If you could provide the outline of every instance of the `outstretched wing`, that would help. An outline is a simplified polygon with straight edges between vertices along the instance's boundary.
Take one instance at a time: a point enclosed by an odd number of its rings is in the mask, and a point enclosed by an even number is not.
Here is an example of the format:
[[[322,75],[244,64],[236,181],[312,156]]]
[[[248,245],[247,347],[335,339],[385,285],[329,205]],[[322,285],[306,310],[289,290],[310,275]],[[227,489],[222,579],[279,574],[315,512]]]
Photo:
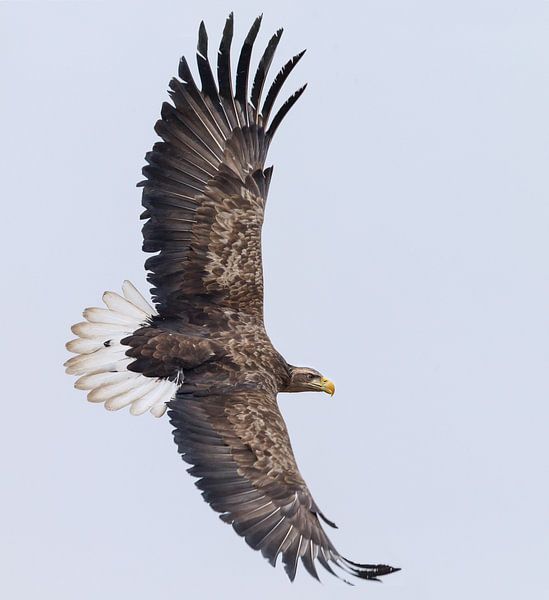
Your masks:
[[[231,72],[230,49],[233,33],[232,13],[227,20],[219,49],[216,82],[208,59],[208,40],[204,24],[200,24],[197,58],[201,89],[195,84],[186,59],[182,58],[179,67],[179,77],[170,81],[170,94],[174,104],[165,103],[155,129],[163,141],[156,143],[146,157],[148,164],[143,170],[145,177],[142,203],[146,210],[141,217],[147,220],[143,228],[143,251],[158,253],[146,261],[153,297],[161,316],[180,316],[190,307],[206,303],[229,307],[252,313],[262,313],[263,287],[260,238],[265,202],[272,170],[264,168],[267,151],[272,138],[281,121],[302,93],[305,85],[286,101],[270,122],[270,114],[282,85],[303,53],[292,58],[276,76],[260,109],[261,94],[274,53],[282,33],[281,29],[272,37],[258,65],[250,96],[248,86],[252,47],[259,29],[261,18],[256,19],[245,40],[239,57],[234,95]]]
[[[280,555],[289,578],[293,581],[300,560],[311,575],[318,579],[316,564],[319,563],[332,574],[336,575],[335,566],[348,574],[364,579],[374,579],[399,570],[385,565],[368,565],[355,563],[341,556],[329,540],[320,523],[319,517],[334,527],[320,512],[298,470],[292,450],[286,427],[278,408],[275,396],[257,389],[233,389],[201,396],[181,393],[170,404],[169,414],[178,448],[184,460],[193,465],[188,471],[199,479],[196,483],[204,498],[220,515],[222,520],[232,525],[251,547],[262,552],[263,556],[274,566]]]

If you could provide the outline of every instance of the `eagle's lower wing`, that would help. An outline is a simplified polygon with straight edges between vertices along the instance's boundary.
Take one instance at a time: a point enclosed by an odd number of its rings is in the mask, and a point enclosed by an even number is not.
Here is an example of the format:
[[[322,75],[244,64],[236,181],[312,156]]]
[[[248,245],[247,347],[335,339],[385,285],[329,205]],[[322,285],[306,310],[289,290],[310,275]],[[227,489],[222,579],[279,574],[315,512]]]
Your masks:
[[[397,570],[384,565],[366,565],[354,563],[340,555],[328,538],[319,521],[319,517],[329,523],[320,512],[297,468],[286,427],[273,394],[255,388],[220,391],[199,396],[179,393],[170,406],[169,414],[178,448],[184,460],[192,465],[188,472],[200,479],[196,483],[208,503],[221,514],[221,519],[233,526],[252,548],[260,550],[273,566],[280,555],[289,579],[293,580],[300,560],[311,575],[317,578],[316,562],[335,575],[334,566],[349,574],[366,579],[373,579]]]
[[[181,80],[174,78],[170,83],[170,94],[174,104],[165,103],[155,129],[162,139],[147,155],[142,203],[146,210],[141,217],[147,219],[143,229],[143,251],[159,253],[146,261],[153,297],[162,316],[179,316],[195,304],[212,303],[249,312],[261,312],[263,295],[260,236],[271,169],[264,169],[266,155],[272,137],[280,122],[305,88],[298,90],[281,108],[269,124],[269,117],[279,90],[302,54],[297,55],[284,66],[275,79],[260,110],[260,97],[271,61],[282,32],[278,31],[270,41],[259,63],[250,95],[248,95],[248,79],[252,47],[259,29],[260,19],[255,21],[243,45],[238,63],[234,95],[230,65],[230,48],[233,30],[232,14],[227,21],[219,50],[216,83],[207,57],[208,41],[203,22],[200,26],[197,59],[202,89],[196,86],[185,58],[180,59],[179,74]]]

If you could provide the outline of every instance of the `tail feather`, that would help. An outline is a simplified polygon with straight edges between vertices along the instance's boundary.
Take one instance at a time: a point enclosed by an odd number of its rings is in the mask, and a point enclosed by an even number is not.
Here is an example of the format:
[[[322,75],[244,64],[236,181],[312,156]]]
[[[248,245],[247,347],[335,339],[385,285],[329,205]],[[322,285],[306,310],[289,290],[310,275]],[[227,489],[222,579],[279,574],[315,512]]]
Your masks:
[[[116,383],[133,377],[137,374],[126,370],[122,372],[102,372],[81,376],[74,384],[75,388],[81,390],[93,390],[104,385]]]
[[[103,300],[107,307],[112,311],[119,313],[128,317],[133,317],[137,322],[146,323],[148,318],[151,316],[150,313],[144,311],[125,298],[114,292],[107,291],[103,295]]]
[[[158,314],[156,310],[142,295],[129,280],[125,280],[122,285],[122,290],[125,298],[132,304],[140,309],[149,316],[153,316]]]
[[[173,395],[172,386],[172,382],[168,380],[164,380],[161,384],[147,394],[137,399],[131,404],[130,411],[132,415],[140,415],[150,410],[154,414],[153,410],[159,410],[168,402],[172,399]]]
[[[91,323],[106,323],[118,325],[132,325],[135,323],[135,319],[104,308],[87,308],[83,313],[84,318]]]
[[[121,340],[131,335],[138,329],[149,324],[151,318],[158,313],[129,281],[124,281],[122,288],[123,296],[113,292],[105,292],[103,298],[106,308],[87,308],[83,313],[85,321],[72,326],[71,331],[79,337],[66,343],[66,349],[76,355],[65,362],[66,373],[80,376],[75,383],[76,388],[88,391],[88,401],[96,403],[104,403],[106,410],[118,410],[129,405],[131,414],[138,415],[148,411],[159,418],[166,410],[166,403],[174,398],[178,383],[169,380],[149,377],[128,370],[128,366],[135,360],[125,355],[129,347],[122,344]]]
[[[71,352],[77,354],[89,354],[98,350],[102,348],[103,344],[99,340],[93,339],[79,338],[72,340],[66,344],[66,348]]]

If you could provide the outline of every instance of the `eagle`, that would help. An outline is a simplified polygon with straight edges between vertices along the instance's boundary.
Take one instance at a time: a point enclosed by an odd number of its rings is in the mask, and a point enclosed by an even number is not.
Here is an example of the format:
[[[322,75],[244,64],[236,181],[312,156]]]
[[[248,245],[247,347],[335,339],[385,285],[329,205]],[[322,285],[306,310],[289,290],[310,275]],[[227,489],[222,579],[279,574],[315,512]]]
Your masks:
[[[278,92],[305,52],[293,56],[277,73],[261,103],[268,72],[283,31],[279,29],[270,39],[260,59],[249,89],[252,50],[262,18],[255,19],[240,51],[233,90],[230,49],[233,36],[233,13],[226,20],[218,52],[216,77],[208,58],[208,38],[204,23],[200,23],[196,58],[200,81],[198,86],[184,57],[179,62],[178,76],[169,81],[171,103],[165,102],[154,130],[161,138],[146,155],[142,197],[143,251],[152,254],[145,263],[152,299],[151,305],[128,280],[122,284],[122,294],[108,291],[103,294],[104,308],[87,308],[83,313],[85,321],[71,327],[77,338],[67,343],[67,349],[75,355],[65,363],[67,373],[78,376],[74,387],[87,391],[87,399],[113,411],[127,407],[133,416],[149,412],[160,418],[167,409],[177,447],[205,501],[251,546],[275,566],[279,556],[291,582],[295,577],[299,562],[318,580],[317,565],[345,581],[349,575],[370,581],[399,570],[385,564],[360,564],[343,557],[330,541],[320,521],[335,528],[316,503],[298,469],[285,423],[277,405],[277,393],[315,391],[334,395],[335,385],[315,369],[293,366],[272,345],[264,326],[261,233],[272,168],[265,165],[268,149],[281,122],[305,90],[304,85],[286,100],[271,119]]]

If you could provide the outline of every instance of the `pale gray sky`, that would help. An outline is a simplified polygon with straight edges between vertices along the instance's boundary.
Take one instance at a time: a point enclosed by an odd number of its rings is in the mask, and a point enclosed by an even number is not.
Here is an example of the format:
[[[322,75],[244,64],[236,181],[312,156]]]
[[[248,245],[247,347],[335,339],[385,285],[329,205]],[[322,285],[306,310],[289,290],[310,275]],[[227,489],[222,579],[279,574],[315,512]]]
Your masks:
[[[2,462],[0,588],[2,598],[72,600],[170,598],[351,598],[435,600],[544,598],[549,592],[548,312],[549,2],[522,0],[278,2],[234,2],[14,2],[0,3],[1,145],[4,261],[3,400],[0,440]],[[69,330],[85,306],[98,305],[103,289],[117,290],[125,277],[146,291],[140,246],[140,167],[155,138],[152,128],[181,54],[193,57],[198,23],[204,17],[214,49],[229,10],[234,10],[238,41],[258,13],[265,12],[258,50],[279,25],[286,27],[276,66],[306,46],[308,53],[293,75],[287,93],[306,80],[310,86],[279,131],[270,156],[275,167],[264,234],[267,326],[274,342],[289,361],[317,367],[337,383],[337,396],[289,395],[280,398],[301,469],[321,509],[341,527],[330,535],[340,551],[354,560],[394,564],[404,569],[381,584],[359,582],[353,590],[326,574],[322,587],[301,572],[293,586],[222,523],[201,498],[175,449],[167,419],[114,414],[87,402],[62,370]]]

